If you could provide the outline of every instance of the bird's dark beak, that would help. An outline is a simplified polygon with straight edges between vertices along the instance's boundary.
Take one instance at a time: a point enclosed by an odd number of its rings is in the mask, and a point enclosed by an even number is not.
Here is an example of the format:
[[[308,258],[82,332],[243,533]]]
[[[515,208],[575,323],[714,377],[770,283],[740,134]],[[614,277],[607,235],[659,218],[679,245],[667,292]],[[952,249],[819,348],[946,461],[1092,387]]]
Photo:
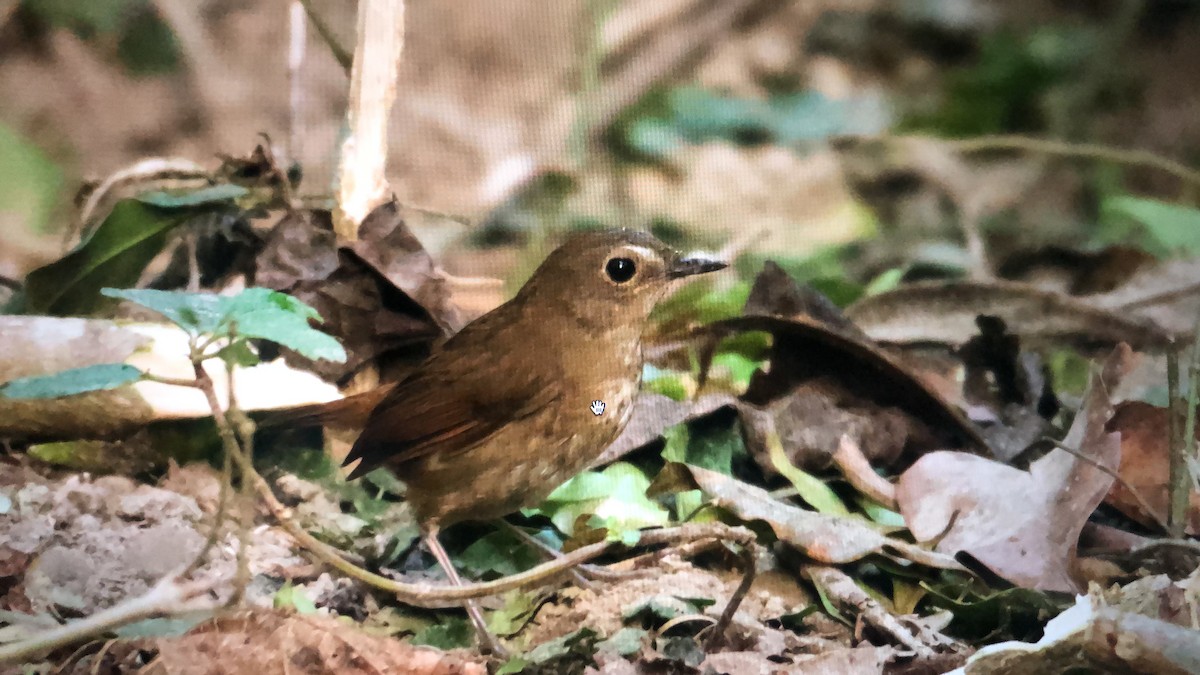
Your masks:
[[[680,257],[675,260],[668,269],[667,274],[668,278],[674,279],[716,271],[728,267],[727,263],[708,258],[698,257]]]

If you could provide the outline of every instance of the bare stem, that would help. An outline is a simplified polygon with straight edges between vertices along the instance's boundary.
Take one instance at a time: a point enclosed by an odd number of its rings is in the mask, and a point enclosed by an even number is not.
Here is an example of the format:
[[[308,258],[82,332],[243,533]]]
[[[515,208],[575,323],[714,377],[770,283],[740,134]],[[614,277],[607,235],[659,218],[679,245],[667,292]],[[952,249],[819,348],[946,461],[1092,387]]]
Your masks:
[[[1078,143],[1013,135],[993,135],[961,140],[938,139],[959,152],[966,154],[1000,150],[1016,150],[1058,156],[1099,160],[1125,165],[1145,167],[1165,172],[1195,186],[1200,186],[1200,172],[1174,160],[1146,151],[1125,149],[1090,143]]]
[[[322,40],[327,46],[337,62],[349,76],[353,63],[353,55],[339,41],[328,24],[315,10],[311,0],[299,0],[313,26]]]
[[[1186,521],[1186,495],[1187,497],[1185,446],[1180,412],[1183,401],[1180,395],[1180,375],[1179,352],[1177,347],[1172,346],[1167,353],[1168,403],[1168,423],[1169,495],[1166,529],[1169,536],[1177,539],[1183,537]],[[1176,496],[1180,491],[1184,498],[1180,511],[1176,510]],[[1183,491],[1175,490],[1182,483]]]
[[[35,637],[0,647],[0,664],[22,662],[62,647],[109,631],[117,627],[148,618],[210,608],[204,603],[194,603],[196,599],[210,591],[213,585],[213,580],[183,583],[179,574],[170,574],[162,579],[143,595],[125,601],[87,617],[45,631]]]
[[[1072,455],[1079,459],[1088,463],[1111,477],[1129,491],[1142,508],[1164,531],[1168,531],[1168,526],[1161,513],[1154,509],[1138,490],[1124,479],[1115,471],[1078,451],[1065,445],[1059,441],[1043,436],[1043,440],[1052,444],[1059,449]]]
[[[1175,522],[1180,523],[1180,532],[1186,531],[1187,514],[1191,493],[1198,477],[1191,474],[1189,466],[1196,456],[1197,442],[1196,438],[1198,386],[1197,380],[1200,376],[1200,321],[1198,319],[1191,348],[1191,358],[1188,371],[1186,420],[1183,435],[1183,445],[1178,456],[1172,454],[1170,493],[1170,512]]]

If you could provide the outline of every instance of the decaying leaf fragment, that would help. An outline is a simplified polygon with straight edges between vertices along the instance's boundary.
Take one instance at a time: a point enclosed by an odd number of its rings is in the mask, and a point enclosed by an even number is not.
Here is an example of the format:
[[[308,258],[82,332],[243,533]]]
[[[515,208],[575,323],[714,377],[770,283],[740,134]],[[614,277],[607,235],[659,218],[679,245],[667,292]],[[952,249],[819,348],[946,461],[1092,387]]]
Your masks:
[[[778,537],[817,562],[835,564],[855,561],[873,553],[880,553],[886,548],[906,554],[914,553],[913,547],[888,537],[863,518],[835,516],[808,511],[773,498],[767,491],[718,472],[681,464],[669,464],[647,492],[651,494],[673,488],[700,489],[717,505],[730,511],[743,520],[761,520],[767,523]],[[925,563],[938,565],[938,555],[918,556]],[[941,559],[944,567],[958,568],[950,559]]]
[[[370,635],[353,625],[314,615],[298,615],[268,610],[247,610],[202,624],[182,636],[119,641],[104,653],[102,665],[119,672],[138,672],[137,663],[145,661],[144,654],[151,653],[158,668],[154,672],[183,673],[254,673],[268,675],[296,672],[345,675],[387,673],[402,675],[482,675],[488,671],[481,662],[467,660],[462,654],[450,654],[385,637]],[[73,672],[87,673],[92,664],[85,661]]]
[[[1132,366],[1132,352],[1124,345],[1112,353],[1101,372],[1094,375],[1082,408],[1063,443],[1086,460],[1058,448],[1033,463],[1027,472],[987,459],[955,452],[937,452],[924,456],[899,477],[896,494],[900,510],[917,541],[938,540],[936,550],[945,553],[966,552],[1000,576],[1020,586],[1049,591],[1079,591],[1073,569],[1079,535],[1087,519],[1109,490],[1114,478],[1097,466],[1115,470],[1120,458],[1120,437],[1104,427],[1113,412],[1109,391]]]

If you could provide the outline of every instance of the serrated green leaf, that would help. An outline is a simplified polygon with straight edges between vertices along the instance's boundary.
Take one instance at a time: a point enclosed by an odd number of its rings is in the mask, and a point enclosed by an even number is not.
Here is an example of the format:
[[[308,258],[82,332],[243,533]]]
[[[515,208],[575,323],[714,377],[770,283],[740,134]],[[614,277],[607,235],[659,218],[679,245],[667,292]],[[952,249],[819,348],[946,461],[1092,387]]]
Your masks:
[[[0,385],[0,397],[14,399],[40,399],[61,397],[96,391],[113,389],[138,380],[143,376],[143,372],[136,367],[126,364],[99,364],[59,372],[49,375],[15,379]]]
[[[336,339],[311,327],[308,320],[321,320],[317,311],[296,298],[279,292],[257,287],[245,289],[235,296],[142,289],[103,289],[104,295],[132,301],[159,313],[193,335],[210,335],[225,338],[232,333],[238,337],[270,340],[312,359],[322,359],[341,362],[346,358],[345,350]]]
[[[312,328],[308,323],[309,319],[320,320],[319,314],[315,310],[299,300],[282,293],[263,288],[249,288],[230,299],[225,320],[234,328],[237,336],[270,340],[299,353],[309,359],[342,362],[346,360],[346,352],[340,343],[333,337]]]
[[[219,335],[227,310],[227,299],[216,294],[158,290],[154,289],[128,289],[104,288],[100,290],[104,296],[126,300],[155,311],[192,335]]]
[[[168,192],[159,190],[144,193],[137,196],[137,200],[149,205],[163,209],[191,208],[209,204],[232,201],[248,194],[249,189],[233,184],[221,184],[192,190]]]
[[[57,316],[89,315],[100,307],[100,289],[109,286],[122,287],[134,284],[152,259],[160,253],[170,230],[184,222],[187,214],[158,210],[135,200],[121,200],[90,237],[62,258],[30,272],[26,279],[21,308],[25,313]]]

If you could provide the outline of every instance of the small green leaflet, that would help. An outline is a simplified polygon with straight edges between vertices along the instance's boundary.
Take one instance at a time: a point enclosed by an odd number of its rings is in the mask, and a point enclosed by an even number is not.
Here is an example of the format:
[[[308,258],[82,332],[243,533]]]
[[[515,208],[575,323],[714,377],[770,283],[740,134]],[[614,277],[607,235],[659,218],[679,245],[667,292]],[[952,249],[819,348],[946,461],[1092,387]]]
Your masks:
[[[12,399],[42,399],[64,397],[83,393],[113,389],[138,380],[143,376],[142,371],[130,365],[113,363],[95,365],[72,369],[48,375],[15,379],[0,385],[0,397]]]
[[[316,310],[294,297],[264,288],[248,288],[234,296],[141,289],[126,290],[106,288],[101,292],[107,296],[131,301],[159,313],[193,335],[230,336],[270,340],[295,351],[308,358],[343,362],[346,357],[345,349],[333,337],[312,328],[308,320],[322,320]]]

